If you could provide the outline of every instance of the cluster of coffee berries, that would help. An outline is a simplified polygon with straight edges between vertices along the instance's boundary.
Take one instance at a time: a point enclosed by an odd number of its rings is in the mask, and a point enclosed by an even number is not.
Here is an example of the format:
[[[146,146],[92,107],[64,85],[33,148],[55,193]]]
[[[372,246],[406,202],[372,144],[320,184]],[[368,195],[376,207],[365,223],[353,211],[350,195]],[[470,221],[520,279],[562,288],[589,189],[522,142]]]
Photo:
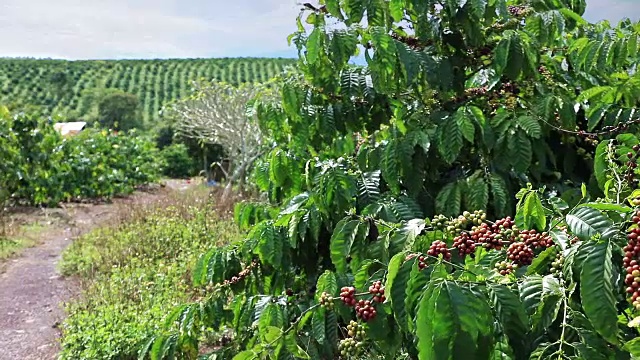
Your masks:
[[[630,183],[633,183],[635,179],[635,170],[637,167],[637,161],[640,154],[640,145],[634,145],[632,149],[633,151],[627,153],[628,160],[626,164],[627,168],[625,175],[625,179]]]
[[[347,333],[349,337],[357,339],[363,339],[365,336],[365,331],[363,327],[358,322],[351,320],[348,326],[347,327]]]
[[[502,219],[497,220],[492,226],[492,231],[495,233],[500,233],[504,237],[508,239],[507,241],[515,241],[515,238],[518,236],[519,232],[514,222],[511,217],[507,217]]]
[[[470,238],[476,243],[482,243],[484,248],[491,249],[501,250],[503,245],[502,242],[502,234],[494,233],[489,225],[483,222],[483,224],[473,227],[470,234]]]
[[[321,306],[326,308],[327,310],[331,310],[334,308],[333,297],[329,294],[325,292],[323,292],[320,296],[319,302]]]
[[[431,221],[432,226],[436,229],[440,230],[444,230],[447,228],[449,221],[444,215],[438,214]]]
[[[447,225],[446,230],[448,233],[458,234],[465,230],[474,225],[480,225],[486,218],[486,214],[481,210],[477,210],[472,213],[468,211],[463,212],[463,214],[454,219],[450,220]]]
[[[457,249],[460,256],[464,257],[464,256],[475,253],[476,247],[475,242],[469,234],[465,232],[454,238],[453,247]]]
[[[514,264],[504,261],[495,264],[496,269],[501,275],[506,276],[513,273],[518,266],[516,265],[518,264]]]
[[[623,264],[626,270],[625,284],[628,286],[626,290],[631,297],[630,301],[637,310],[640,311],[640,286],[640,266],[637,261],[640,257],[640,227],[635,227],[627,233],[627,244],[623,249],[624,253]],[[632,218],[632,222],[636,225],[640,226],[640,211],[637,211]]]
[[[346,359],[355,358],[363,354],[363,343],[358,341],[353,338],[345,338],[340,341],[338,348],[339,353],[342,358]]]
[[[538,72],[546,79],[550,79],[551,75],[552,75],[551,73],[546,66],[542,65],[540,67],[539,65]]]
[[[507,255],[509,260],[510,260],[515,264],[522,266],[530,265],[532,262],[534,257],[534,253],[532,249],[523,242],[517,242],[511,244],[507,250]]]
[[[373,301],[378,303],[382,303],[386,300],[384,287],[382,286],[382,282],[378,280],[373,283],[369,288],[369,293],[373,295]]]
[[[370,300],[361,299],[357,302],[355,306],[356,316],[366,322],[375,318],[377,314],[377,311]]]
[[[627,274],[625,278],[625,283],[628,287],[626,292],[631,295],[630,301],[635,310],[640,311],[640,299],[637,298],[640,296],[640,290],[639,292],[640,284],[640,268],[639,270],[637,264],[627,269]],[[629,273],[629,269],[631,269],[631,273]]]
[[[371,301],[362,299],[356,303],[355,308],[356,312],[356,316],[366,322],[375,318],[377,314],[377,312]]]
[[[472,225],[478,225],[482,223],[482,222],[486,220],[486,215],[484,211],[480,210],[477,210],[472,213],[471,213],[467,211],[463,212],[462,216],[467,222],[468,223]]]
[[[428,267],[428,262],[427,264],[428,259],[426,256],[422,255],[418,257],[418,266],[420,270],[422,270],[427,267]]]
[[[596,135],[592,135],[585,138],[584,137],[584,142],[589,145],[593,147],[596,147],[599,143],[599,142]],[[591,156],[591,153],[587,153],[587,155]]]
[[[428,251],[427,250],[427,255],[434,257],[438,257],[441,253],[442,255],[444,260],[450,261],[451,259],[451,254],[446,243],[440,240],[435,240],[431,245]]]
[[[465,90],[465,95],[470,97],[473,96],[481,96],[485,95],[488,91],[487,87],[486,86],[482,86],[482,87],[469,88]]]
[[[538,248],[548,248],[554,245],[553,239],[547,232],[539,233],[533,229],[526,231],[521,231],[519,235],[519,240],[523,242],[528,246],[535,249]]]
[[[509,14],[515,17],[524,17],[531,13],[531,8],[527,6],[519,5],[521,6],[508,6],[507,10],[508,10]]]
[[[248,276],[249,276],[251,272],[254,268],[258,266],[258,261],[254,259],[251,264],[250,264],[236,275],[237,276],[233,276],[229,281],[229,279],[225,279],[223,283],[223,286],[227,286],[236,284],[244,279]]]
[[[520,88],[515,84],[511,82],[506,82],[501,85],[501,86],[500,90],[501,94],[512,94],[516,95],[520,93]]]
[[[551,274],[558,274],[562,273],[562,271],[564,264],[564,258],[561,253],[557,253],[556,257],[552,263],[551,264],[551,268],[550,270]]]
[[[340,294],[340,298],[345,305],[350,306],[354,306],[358,303],[355,297],[356,290],[354,287],[348,286],[350,287],[342,287],[341,290]]]
[[[462,216],[457,217],[459,218],[455,218],[448,221],[445,231],[449,233],[459,233],[466,229],[467,225],[467,219]]]

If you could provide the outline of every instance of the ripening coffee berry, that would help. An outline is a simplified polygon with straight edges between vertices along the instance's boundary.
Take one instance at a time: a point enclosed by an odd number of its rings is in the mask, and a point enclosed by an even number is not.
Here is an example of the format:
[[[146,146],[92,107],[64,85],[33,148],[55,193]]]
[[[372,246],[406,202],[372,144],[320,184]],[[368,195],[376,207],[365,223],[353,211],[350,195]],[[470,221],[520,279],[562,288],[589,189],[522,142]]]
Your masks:
[[[329,293],[323,292],[320,296],[319,302],[321,306],[326,308],[328,310],[332,310],[334,306],[333,301],[333,299]]]
[[[353,287],[343,287],[340,294],[340,298],[345,305],[352,307],[356,305],[357,301],[355,297],[355,288]]]
[[[441,254],[442,255],[444,260],[450,261],[451,259],[451,254],[446,243],[440,240],[435,240],[431,245],[428,251],[427,250],[427,255],[435,257],[437,257]]]
[[[383,303],[386,299],[385,295],[385,291],[381,281],[375,281],[369,288],[369,293],[373,295],[373,301],[379,303]]]
[[[464,256],[475,253],[476,247],[475,242],[469,234],[465,232],[454,238],[453,247],[457,249],[460,256],[464,257]],[[476,235],[476,241],[479,239]]]
[[[427,259],[427,257],[422,255],[418,257],[418,266],[420,270],[422,270],[428,266]]]
[[[364,339],[365,335],[365,331],[362,325],[355,321],[351,320],[348,326],[347,327],[347,332],[348,336],[357,339]]]
[[[356,303],[355,308],[357,317],[361,319],[366,322],[375,318],[377,314],[376,310],[373,306],[370,300],[361,300]]]
[[[502,261],[495,264],[496,269],[501,275],[506,276],[513,273],[517,267],[517,265],[506,261]]]
[[[639,262],[640,256],[640,227],[634,227],[627,232],[627,244],[623,248],[624,253],[623,262],[623,266],[625,267],[626,273],[624,282],[627,287],[626,291],[630,296],[629,300],[636,311],[640,311],[640,301],[637,300],[640,293],[640,266]],[[637,211],[632,218],[632,222],[636,224],[640,224],[640,211]]]
[[[338,350],[342,358],[349,359],[356,358],[363,354],[363,343],[358,341],[353,338],[345,338],[340,341],[338,346]]]
[[[534,253],[529,246],[522,242],[518,242],[510,245],[507,251],[507,255],[509,259],[514,263],[520,266],[525,266],[531,264],[534,256]]]
[[[564,258],[561,253],[557,253],[556,257],[552,263],[551,262],[551,267],[550,272],[553,274],[560,274],[562,271],[564,264]]]

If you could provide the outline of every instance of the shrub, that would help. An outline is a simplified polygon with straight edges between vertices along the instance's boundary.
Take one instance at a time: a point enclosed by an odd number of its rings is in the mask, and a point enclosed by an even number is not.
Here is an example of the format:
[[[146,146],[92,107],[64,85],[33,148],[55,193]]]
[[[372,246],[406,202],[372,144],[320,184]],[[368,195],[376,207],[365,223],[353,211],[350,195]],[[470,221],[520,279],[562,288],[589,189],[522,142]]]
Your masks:
[[[219,246],[241,237],[238,229],[232,222],[212,216],[212,210],[201,200],[192,207],[185,202],[163,202],[150,210],[140,210],[124,214],[129,219],[126,223],[94,231],[75,241],[64,253],[60,268],[65,275],[75,275],[88,281],[81,297],[67,306],[68,316],[62,327],[63,331],[61,359],[137,359],[137,349],[152,333],[158,329],[175,304],[194,298],[200,294],[189,285],[190,269],[196,261],[198,255],[207,248]]]
[[[131,193],[137,186],[157,180],[161,166],[158,160],[158,153],[153,143],[149,138],[139,135],[135,130],[127,133],[112,133],[102,130],[88,129],[73,137],[66,139],[62,146],[65,161],[62,167],[64,174],[64,180],[63,195],[65,199],[96,198],[102,197],[108,198],[118,195]]]
[[[160,167],[156,150],[152,140],[133,131],[119,134],[92,129],[88,129],[73,137],[64,138],[54,129],[52,120],[29,114],[20,113],[12,117],[5,112],[0,114],[0,155],[3,161],[0,167],[0,194],[6,194],[12,201],[34,205],[55,205],[62,201],[77,200],[87,198],[107,198],[132,192],[138,186],[152,182],[158,178]]]
[[[173,178],[186,178],[194,174],[194,162],[188,152],[188,149],[186,145],[179,143],[175,143],[166,147],[160,151],[160,155],[163,165],[163,175]]]
[[[139,101],[136,95],[118,91],[103,97],[98,104],[99,123],[104,127],[109,129],[124,130],[138,129],[143,127],[141,116],[139,109]]]

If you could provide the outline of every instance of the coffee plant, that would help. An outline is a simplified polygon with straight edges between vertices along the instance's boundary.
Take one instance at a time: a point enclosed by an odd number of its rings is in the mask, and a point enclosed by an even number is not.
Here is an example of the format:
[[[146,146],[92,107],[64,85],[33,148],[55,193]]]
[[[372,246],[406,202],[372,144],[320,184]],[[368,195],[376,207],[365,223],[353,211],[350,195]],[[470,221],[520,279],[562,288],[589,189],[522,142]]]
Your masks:
[[[73,137],[64,138],[53,128],[53,120],[36,115],[20,113],[13,116],[7,111],[3,113],[0,107],[0,164],[0,202],[4,206],[20,204],[54,206],[63,201],[77,201],[87,199],[106,199],[119,195],[131,193],[136,187],[155,181],[158,177],[161,165],[152,141],[133,132],[117,134],[93,129],[88,129]]]
[[[261,129],[273,145],[254,167],[254,183],[264,195],[263,202],[238,204],[235,215],[239,226],[250,229],[246,241],[203,254],[193,272],[194,285],[202,288],[202,296],[169,314],[165,327],[141,346],[140,358],[189,358],[202,351],[212,359],[548,359],[630,359],[640,355],[637,265],[635,235],[640,199],[637,189],[637,103],[638,25],[625,20],[613,27],[608,23],[589,24],[581,17],[587,4],[581,0],[388,0],[328,0],[306,5],[298,21],[298,31],[288,39],[299,49],[299,68],[281,76],[282,101],[255,103]],[[225,334],[230,340],[213,344],[203,337],[204,328]],[[239,283],[224,283],[250,263],[257,264]],[[364,51],[367,68],[349,66],[348,59]]]

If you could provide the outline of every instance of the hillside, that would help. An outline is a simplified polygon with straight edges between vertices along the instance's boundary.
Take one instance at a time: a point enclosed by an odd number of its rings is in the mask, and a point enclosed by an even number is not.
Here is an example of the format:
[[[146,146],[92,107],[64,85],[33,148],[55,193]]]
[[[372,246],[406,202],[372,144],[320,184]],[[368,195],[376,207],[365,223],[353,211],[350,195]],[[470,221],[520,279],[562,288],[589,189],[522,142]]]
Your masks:
[[[251,81],[265,81],[277,74],[283,67],[294,63],[295,59],[271,58],[220,58],[216,59],[125,60],[93,60],[79,61],[24,59],[0,59],[0,104],[5,104],[15,108],[31,105],[40,106],[46,114],[59,114],[71,118],[85,118],[92,110],[92,94],[101,89],[114,88],[138,95],[145,122],[158,119],[158,112],[164,104],[187,94],[189,90],[189,82],[199,78],[226,81],[234,84]]]

